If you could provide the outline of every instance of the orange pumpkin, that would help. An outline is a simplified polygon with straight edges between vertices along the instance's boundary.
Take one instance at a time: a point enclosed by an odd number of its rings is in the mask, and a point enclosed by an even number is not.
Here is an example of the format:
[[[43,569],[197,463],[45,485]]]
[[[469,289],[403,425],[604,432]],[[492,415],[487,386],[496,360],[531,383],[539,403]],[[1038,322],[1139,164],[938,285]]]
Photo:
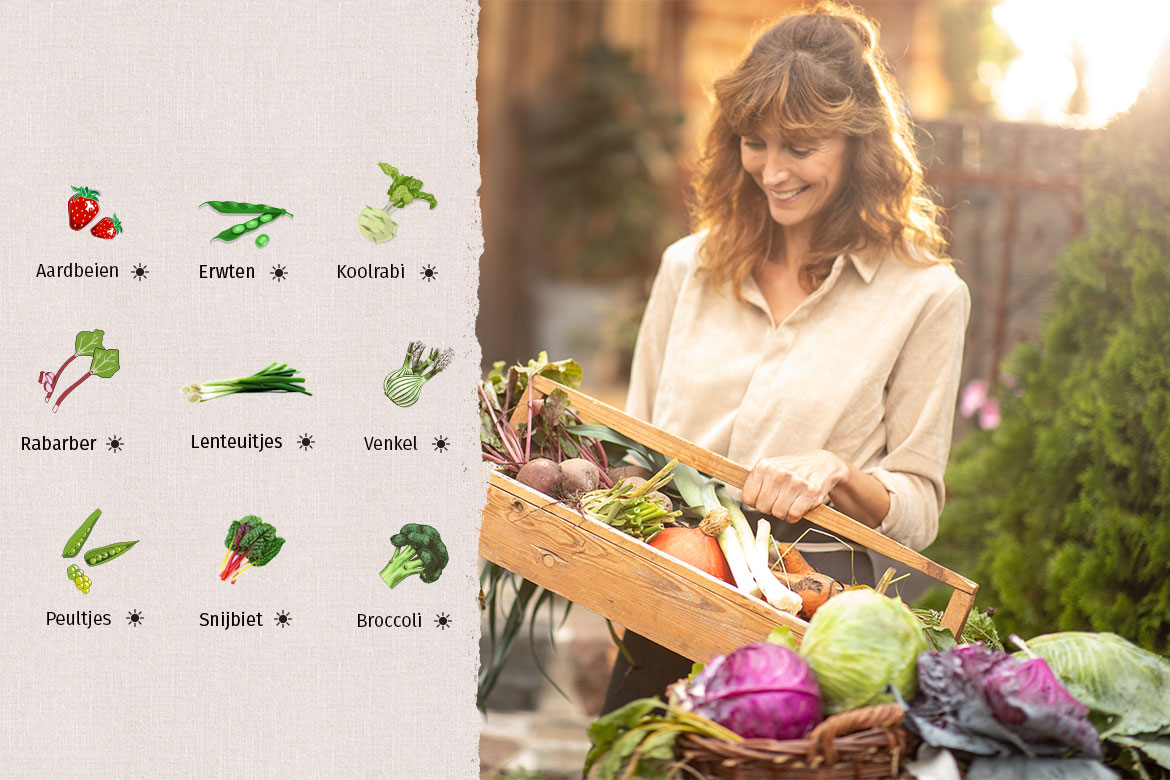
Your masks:
[[[731,570],[716,539],[697,528],[671,527],[660,532],[648,543],[653,547],[734,586],[734,581]]]

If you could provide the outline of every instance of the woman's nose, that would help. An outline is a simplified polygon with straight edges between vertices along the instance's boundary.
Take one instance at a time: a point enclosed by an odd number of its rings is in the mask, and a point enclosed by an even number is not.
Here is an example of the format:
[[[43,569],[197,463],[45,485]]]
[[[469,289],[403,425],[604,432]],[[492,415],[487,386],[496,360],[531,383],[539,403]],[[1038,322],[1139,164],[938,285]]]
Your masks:
[[[790,173],[787,166],[782,160],[771,157],[766,162],[763,174],[763,180],[764,184],[771,186],[782,184],[790,178]]]

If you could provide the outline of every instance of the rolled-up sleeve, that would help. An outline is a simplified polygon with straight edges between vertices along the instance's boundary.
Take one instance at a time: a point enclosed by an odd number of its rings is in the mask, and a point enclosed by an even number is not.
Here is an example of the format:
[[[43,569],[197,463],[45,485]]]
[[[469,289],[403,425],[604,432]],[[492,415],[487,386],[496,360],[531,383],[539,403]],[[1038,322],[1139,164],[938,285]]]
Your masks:
[[[913,549],[922,550],[935,539],[945,496],[944,473],[950,449],[955,405],[960,377],[964,335],[971,308],[970,296],[965,284],[959,282],[933,305],[924,311],[912,329],[889,378],[886,399],[886,419],[887,448],[878,468],[869,470],[890,492],[890,509],[877,531]]]

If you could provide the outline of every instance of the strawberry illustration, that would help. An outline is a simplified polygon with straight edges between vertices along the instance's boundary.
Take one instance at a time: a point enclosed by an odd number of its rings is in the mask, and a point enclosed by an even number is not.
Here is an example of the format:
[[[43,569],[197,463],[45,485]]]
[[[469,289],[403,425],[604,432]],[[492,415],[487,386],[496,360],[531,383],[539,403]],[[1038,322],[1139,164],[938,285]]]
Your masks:
[[[71,187],[75,194],[68,200],[68,211],[71,228],[75,231],[79,231],[89,223],[97,214],[99,210],[98,201],[99,192],[85,187]]]
[[[117,235],[122,232],[122,226],[116,214],[112,217],[106,217],[100,220],[91,230],[91,234],[99,238],[108,239],[112,239]]]

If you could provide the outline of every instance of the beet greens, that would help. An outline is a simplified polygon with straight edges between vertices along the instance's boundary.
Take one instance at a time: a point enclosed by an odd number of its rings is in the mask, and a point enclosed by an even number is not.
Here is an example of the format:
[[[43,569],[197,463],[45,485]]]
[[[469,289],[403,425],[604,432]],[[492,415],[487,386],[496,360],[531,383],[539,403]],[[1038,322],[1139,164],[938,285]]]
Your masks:
[[[582,379],[581,367],[573,360],[550,362],[545,352],[541,352],[537,359],[505,369],[504,361],[496,362],[485,380],[479,386],[482,458],[503,473],[514,478],[525,464],[537,458],[547,458],[559,463],[568,458],[582,458],[598,465],[605,488],[613,485],[605,473],[609,461],[599,440],[572,431],[582,423],[570,407],[565,392],[557,391],[543,399],[536,398],[530,383],[532,377],[540,375],[569,387],[578,387]],[[532,640],[537,615],[543,608],[549,611],[550,634],[567,616],[571,603],[567,601],[559,621],[552,613],[556,607],[556,594],[493,563],[485,561],[480,576],[482,609],[488,615],[489,658],[481,666],[476,704],[483,710],[521,630],[527,623]],[[524,420],[515,427],[510,421],[522,403],[528,405]],[[537,658],[537,669],[560,691],[544,671]]]

